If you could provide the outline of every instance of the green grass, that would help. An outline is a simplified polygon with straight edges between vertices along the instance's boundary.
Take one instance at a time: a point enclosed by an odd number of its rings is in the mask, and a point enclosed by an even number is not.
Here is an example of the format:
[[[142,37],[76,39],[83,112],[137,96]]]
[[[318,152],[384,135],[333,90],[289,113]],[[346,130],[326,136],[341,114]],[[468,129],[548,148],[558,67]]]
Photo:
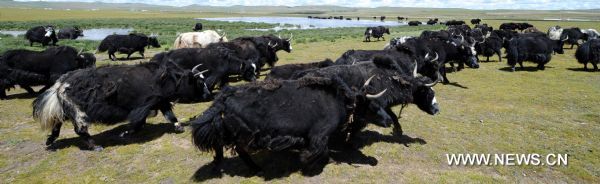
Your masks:
[[[511,183],[515,182],[536,183],[600,183],[600,152],[598,148],[600,137],[600,72],[579,71],[583,66],[574,60],[574,50],[566,49],[565,55],[555,55],[545,71],[528,71],[506,72],[502,70],[507,67],[505,62],[481,63],[481,67],[448,74],[449,79],[458,85],[438,85],[434,87],[442,113],[436,116],[428,115],[412,105],[405,109],[400,120],[407,136],[424,139],[427,144],[410,144],[408,148],[398,143],[399,139],[391,136],[391,129],[369,126],[360,136],[367,144],[361,149],[361,153],[378,161],[374,166],[329,163],[319,175],[311,177],[304,176],[299,172],[276,174],[297,166],[297,162],[289,161],[287,157],[260,153],[255,157],[267,170],[267,176],[281,176],[267,180],[279,183],[409,183]],[[180,134],[165,133],[166,122],[162,117],[150,118],[147,127],[127,145],[106,146],[103,152],[82,151],[75,145],[52,152],[44,150],[46,134],[40,131],[38,123],[31,118],[31,97],[24,97],[24,90],[17,88],[8,92],[12,99],[0,101],[0,177],[3,183],[149,183],[165,182],[186,183],[195,181],[194,176],[207,177],[205,166],[212,160],[212,154],[199,152],[191,143],[189,129]],[[348,49],[381,49],[386,41],[363,43],[361,28],[294,30],[294,51],[290,53],[280,52],[278,65],[316,61],[326,58],[335,59]],[[510,153],[569,154],[569,166],[448,166],[444,155],[449,153]],[[164,47],[170,47],[176,33],[186,31],[194,21],[186,18],[126,19],[51,20],[56,24],[80,24],[86,27],[131,27],[141,32],[153,32],[161,34],[160,40]],[[235,155],[227,154],[228,159],[225,163],[230,172],[219,178],[210,177],[201,179],[211,183],[260,183],[266,179],[256,176],[247,176],[246,167]],[[215,22],[209,21],[206,26],[224,29],[231,38],[244,35],[259,35],[265,32],[245,31],[240,29],[271,25]],[[116,132],[125,128],[125,123],[113,126],[93,125],[89,132],[93,135],[108,131],[115,134],[98,140],[103,145],[127,142],[116,137]],[[174,111],[180,119],[186,119],[202,113],[211,103],[177,104]],[[531,21],[534,25],[543,30],[552,25],[571,26],[600,29],[598,23]],[[40,46],[31,48],[20,38],[1,37],[0,51],[13,48],[40,49]],[[392,34],[386,38],[408,35],[417,35],[424,29],[442,29],[443,27],[421,27],[392,28]],[[58,141],[67,140],[81,145],[68,122],[63,128]],[[74,40],[59,43],[94,50],[98,42]],[[0,21],[0,29],[17,29],[40,23],[19,21],[8,24]],[[111,62],[106,60],[106,52],[98,55],[100,64],[131,64],[139,61]],[[496,28],[503,21],[486,20]],[[147,57],[164,49],[152,49]],[[525,63],[525,67],[534,67],[533,63]]]

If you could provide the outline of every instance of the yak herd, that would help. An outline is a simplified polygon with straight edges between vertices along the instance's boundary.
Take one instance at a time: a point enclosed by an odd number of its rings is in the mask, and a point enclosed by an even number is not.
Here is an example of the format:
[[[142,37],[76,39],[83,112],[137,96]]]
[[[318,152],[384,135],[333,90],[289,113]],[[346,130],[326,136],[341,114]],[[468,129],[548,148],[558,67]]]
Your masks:
[[[160,111],[168,122],[173,123],[176,131],[184,131],[183,125],[191,125],[193,142],[200,150],[215,152],[214,162],[217,171],[223,159],[224,149],[233,149],[254,173],[262,170],[252,159],[250,154],[262,150],[276,151],[299,150],[300,161],[307,167],[326,161],[331,144],[352,145],[356,134],[370,123],[384,127],[393,126],[395,133],[403,134],[398,118],[401,114],[392,111],[392,106],[413,104],[427,114],[434,115],[441,112],[432,87],[439,82],[449,83],[445,65],[450,64],[452,69],[460,71],[466,65],[471,68],[479,68],[478,54],[488,58],[495,55],[502,61],[502,47],[506,52],[506,59],[513,72],[517,63],[523,68],[523,61],[533,61],[541,71],[554,54],[563,54],[563,44],[577,45],[576,58],[586,68],[589,61],[596,71],[600,56],[600,41],[595,30],[588,29],[552,27],[546,33],[540,32],[528,23],[505,23],[496,30],[474,18],[472,28],[463,21],[449,21],[448,29],[437,31],[423,31],[419,37],[392,38],[383,50],[348,50],[335,60],[327,59],[304,64],[289,64],[276,66],[278,51],[292,52],[292,34],[288,38],[272,35],[239,37],[231,40],[211,30],[179,34],[174,43],[174,50],[158,53],[147,62],[133,65],[115,65],[95,67],[95,56],[68,46],[51,47],[41,52],[20,49],[7,51],[0,56],[0,99],[7,99],[5,91],[18,85],[29,93],[38,94],[30,86],[44,85],[33,103],[33,116],[41,125],[42,129],[50,132],[45,145],[53,150],[55,141],[59,136],[62,123],[70,121],[88,149],[100,151],[102,146],[95,143],[88,131],[92,123],[113,124],[129,120],[129,128],[118,136],[124,137],[133,136],[142,129],[148,117]],[[110,59],[115,60],[115,52],[127,53],[127,59],[134,51],[143,55],[145,47],[160,47],[157,37],[136,33],[126,35],[108,35],[98,46],[97,52],[107,51]],[[39,26],[27,31],[26,38],[32,42],[56,45],[57,37],[73,39],[84,34],[76,26],[56,35],[53,26]],[[173,111],[173,103],[196,103],[212,101],[212,105],[198,116],[186,123],[180,123]],[[389,27],[369,27],[365,32],[365,41],[370,41],[370,37],[383,38],[383,33],[390,34]],[[234,86],[227,85],[236,80],[250,81],[245,84]],[[270,70],[263,81],[256,80],[265,70]],[[193,31],[201,31],[202,25],[197,23]]]

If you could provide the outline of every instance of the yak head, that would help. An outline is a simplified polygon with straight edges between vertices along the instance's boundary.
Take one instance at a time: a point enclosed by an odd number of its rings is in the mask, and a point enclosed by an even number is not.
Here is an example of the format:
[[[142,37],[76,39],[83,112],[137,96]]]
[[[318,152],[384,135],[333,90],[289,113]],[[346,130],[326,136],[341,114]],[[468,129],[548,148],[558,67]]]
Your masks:
[[[438,82],[432,82],[430,78],[424,77],[417,77],[413,79],[416,81],[415,89],[413,89],[413,99],[418,108],[427,113],[431,115],[437,114],[440,110],[439,106],[435,97],[435,93],[432,87]]]
[[[477,41],[471,37],[467,37],[460,35],[458,35],[451,41],[453,45],[457,46],[461,56],[466,65],[472,68],[479,68],[477,53],[475,47]]]
[[[77,55],[77,60],[76,58],[79,68],[95,67],[96,59],[94,55],[95,54],[87,53],[83,53],[83,49],[81,49]]]
[[[158,41],[157,36],[153,35],[152,35],[148,37],[148,47],[149,49],[151,45],[153,47],[156,48],[160,48],[161,46]]]
[[[45,30],[44,37],[50,37],[55,34],[55,31],[53,26],[48,26],[44,27],[44,32]]]
[[[178,100],[183,102],[194,101],[198,101],[204,99],[208,99],[210,95],[207,85],[205,83],[205,79],[203,73],[207,72],[207,70],[201,71],[198,70],[200,65],[195,66],[191,71],[181,68],[176,64],[171,61],[169,61],[162,64],[163,69],[160,73],[160,80],[163,84],[162,86],[163,90],[166,90],[166,93],[172,94]]]
[[[84,30],[81,30],[78,26],[74,26],[74,27],[73,29],[76,36],[80,36],[82,37],[84,36],[83,31]]]
[[[255,81],[257,77],[256,78],[257,71],[258,73],[257,65],[254,63],[248,60],[245,60],[245,61],[241,63],[240,70],[240,75],[244,81]]]
[[[278,36],[278,43],[281,44],[278,48],[278,50],[281,49],[289,53],[292,51],[291,40],[292,42],[293,34],[290,33],[290,37],[288,38],[280,38],[282,37]]]

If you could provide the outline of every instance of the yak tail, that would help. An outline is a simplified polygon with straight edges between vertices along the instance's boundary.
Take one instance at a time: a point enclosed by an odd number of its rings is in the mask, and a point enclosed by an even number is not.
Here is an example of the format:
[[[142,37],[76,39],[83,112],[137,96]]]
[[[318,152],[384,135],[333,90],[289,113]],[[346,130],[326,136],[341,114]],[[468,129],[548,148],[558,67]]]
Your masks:
[[[181,35],[178,35],[174,43],[174,44],[173,48],[175,49],[182,48],[181,46],[182,42]]]
[[[56,82],[52,87],[44,92],[34,100],[32,104],[33,108],[33,118],[40,122],[41,127],[41,131],[52,130],[55,125],[64,121],[65,117],[64,112],[59,94],[59,89],[62,87],[61,82]]]
[[[13,81],[18,81],[22,83],[26,83],[30,84],[35,83],[42,83],[47,80],[45,76],[43,75],[32,72],[22,70],[14,69],[10,72],[8,78]]]
[[[98,53],[107,51],[109,49],[110,45],[109,42],[111,41],[104,39],[106,40],[102,40],[102,41],[99,45],[95,53]]]
[[[190,122],[192,129],[192,142],[196,145],[199,150],[208,152],[212,150],[213,151],[216,149],[221,149],[224,145],[223,137],[224,133],[223,120],[221,116],[222,112],[224,108],[223,100],[217,99],[210,108],[205,111],[201,116]]]

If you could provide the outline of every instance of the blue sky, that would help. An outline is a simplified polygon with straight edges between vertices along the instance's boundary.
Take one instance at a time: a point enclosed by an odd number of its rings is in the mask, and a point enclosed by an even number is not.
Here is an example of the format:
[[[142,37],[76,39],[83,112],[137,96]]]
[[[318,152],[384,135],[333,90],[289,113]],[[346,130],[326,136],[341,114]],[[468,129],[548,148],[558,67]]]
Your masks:
[[[546,10],[579,9],[600,9],[600,0],[286,0],[197,0],[40,0],[43,1],[68,1],[91,2],[96,1],[110,3],[140,3],[175,6],[184,6],[194,4],[203,5],[222,6],[243,5],[247,6],[270,5],[294,6],[309,5],[332,5],[352,7],[378,7],[382,6],[399,7],[418,7],[441,8],[457,8],[480,9],[542,9]],[[31,1],[29,0],[19,0],[22,1]],[[33,1],[41,1],[39,0],[30,0]]]

